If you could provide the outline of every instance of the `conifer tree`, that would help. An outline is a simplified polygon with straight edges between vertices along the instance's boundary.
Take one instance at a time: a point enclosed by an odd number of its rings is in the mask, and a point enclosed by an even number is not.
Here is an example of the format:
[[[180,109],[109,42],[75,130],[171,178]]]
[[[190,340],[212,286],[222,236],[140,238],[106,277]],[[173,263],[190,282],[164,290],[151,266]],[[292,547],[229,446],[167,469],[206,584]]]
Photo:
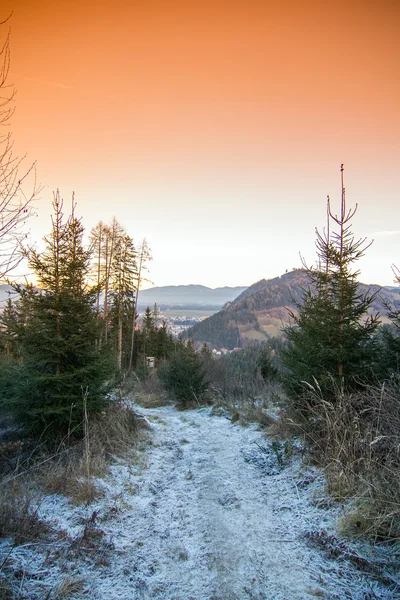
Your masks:
[[[18,345],[16,333],[16,329],[19,318],[17,309],[10,297],[6,300],[6,304],[0,316],[0,353],[8,359],[17,358],[18,354]]]
[[[176,352],[176,343],[173,337],[168,331],[164,320],[159,327],[156,322],[158,312],[154,313],[148,306],[143,317],[141,327],[137,332],[135,338],[134,358],[137,366],[146,366],[146,357],[155,357],[157,365],[171,357]]]
[[[305,381],[312,385],[317,381],[323,393],[332,394],[335,385],[343,389],[353,389],[372,374],[372,367],[376,357],[376,348],[374,334],[379,324],[379,315],[368,315],[368,310],[374,300],[375,294],[360,294],[358,287],[358,278],[359,272],[353,269],[354,264],[362,257],[369,246],[364,239],[355,240],[351,230],[351,221],[358,209],[347,210],[343,182],[343,164],[341,170],[342,191],[340,216],[332,213],[329,197],[327,203],[328,226],[323,235],[316,230],[317,238],[316,243],[318,259],[317,267],[311,268],[305,266],[310,282],[308,288],[304,290],[302,301],[296,304],[297,311],[291,311],[291,325],[284,330],[290,343],[283,353],[284,364],[289,369],[288,384],[294,397],[301,392]]]
[[[86,277],[90,264],[90,252],[83,247],[83,226],[74,214],[74,203],[70,218],[65,222],[62,210],[63,204],[58,192],[54,196],[51,234],[45,238],[46,249],[42,254],[31,248],[27,257],[41,288],[39,292],[30,286],[21,290],[24,315],[16,329],[17,336],[23,361],[22,374],[15,383],[10,395],[11,405],[19,419],[30,431],[58,436],[73,430],[75,435],[82,432],[83,408],[84,399],[88,412],[99,410],[105,405],[106,380],[111,378],[105,355],[101,355],[96,345],[98,333],[98,322],[95,309],[95,293],[86,288]]]
[[[202,400],[207,387],[205,372],[202,364],[194,349],[193,342],[189,341],[185,344],[181,339],[175,344],[175,351],[166,363],[159,369],[159,376],[164,386],[181,407],[187,407],[194,403],[198,403]]]

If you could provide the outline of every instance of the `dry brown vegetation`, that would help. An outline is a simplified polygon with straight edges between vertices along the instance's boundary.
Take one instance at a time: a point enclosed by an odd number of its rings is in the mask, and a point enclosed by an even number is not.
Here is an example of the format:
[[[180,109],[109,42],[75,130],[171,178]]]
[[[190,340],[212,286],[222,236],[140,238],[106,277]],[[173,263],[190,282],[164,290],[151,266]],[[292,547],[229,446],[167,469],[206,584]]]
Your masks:
[[[143,427],[141,422],[128,406],[120,402],[112,404],[103,412],[90,422],[84,439],[70,447],[68,440],[65,441],[66,449],[62,448],[54,458],[40,471],[39,476],[42,486],[47,493],[59,493],[70,497],[72,501],[78,504],[84,503],[88,504],[97,498],[100,493],[92,478],[100,476],[106,472],[109,460],[115,455],[120,456],[134,450],[134,444],[143,437]]]
[[[35,539],[41,538],[49,532],[49,528],[45,524],[38,516],[38,512],[40,505],[40,496],[24,481],[16,480],[2,485],[0,493],[0,537],[6,537],[10,536],[14,538],[16,544],[20,544]]]
[[[168,396],[158,377],[156,372],[151,372],[149,376],[144,378],[140,379],[134,375],[125,381],[123,391],[124,395],[137,404],[146,408],[155,408],[163,406],[169,403]]]
[[[328,402],[323,399],[318,388],[309,388],[307,408],[298,423],[309,444],[313,458],[326,469],[329,494],[338,499],[351,499],[351,507],[339,523],[339,530],[344,535],[373,537],[382,540],[400,540],[400,392],[397,384],[377,386],[366,386],[363,390],[353,394],[343,394],[338,390],[334,402]]]
[[[139,443],[145,436],[144,428],[146,424],[127,406],[120,402],[115,402],[88,424],[85,438],[81,440],[65,439],[53,454],[45,453],[38,447],[34,458],[32,451],[28,456],[24,456],[21,449],[24,445],[7,442],[3,444],[3,455],[7,455],[9,463],[11,459],[11,447],[19,451],[20,457],[14,458],[15,470],[3,475],[0,494],[0,536],[4,537],[9,536],[13,537],[16,544],[41,537],[48,533],[48,529],[38,516],[41,493],[58,493],[69,497],[72,502],[90,504],[100,493],[96,487],[94,477],[105,474],[110,458],[134,453]]]

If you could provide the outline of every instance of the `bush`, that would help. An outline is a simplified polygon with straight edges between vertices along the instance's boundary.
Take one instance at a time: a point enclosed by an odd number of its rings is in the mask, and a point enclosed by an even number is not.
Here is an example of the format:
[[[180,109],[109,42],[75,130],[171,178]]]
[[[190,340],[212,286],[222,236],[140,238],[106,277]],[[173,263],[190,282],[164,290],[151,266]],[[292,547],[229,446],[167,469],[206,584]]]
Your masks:
[[[200,361],[195,352],[191,344],[186,345],[182,343],[177,345],[176,353],[167,362],[163,363],[159,369],[159,377],[167,392],[171,394],[180,407],[184,408],[203,400],[204,394],[207,388],[205,373]]]
[[[326,402],[318,388],[310,386],[303,396],[304,410],[300,423],[314,458],[326,470],[329,492],[338,499],[351,498],[355,500],[348,515],[342,519],[342,531],[348,530],[351,534],[357,533],[381,539],[400,540],[400,390],[397,382],[386,386],[365,386],[362,390],[352,394],[345,394],[336,389],[336,399]]]

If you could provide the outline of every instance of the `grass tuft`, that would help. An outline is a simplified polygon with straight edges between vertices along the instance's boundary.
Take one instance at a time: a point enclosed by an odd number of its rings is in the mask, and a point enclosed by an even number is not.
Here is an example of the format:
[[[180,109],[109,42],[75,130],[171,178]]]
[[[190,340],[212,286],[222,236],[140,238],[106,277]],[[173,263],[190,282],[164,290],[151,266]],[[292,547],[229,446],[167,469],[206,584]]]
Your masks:
[[[68,575],[61,580],[57,585],[54,591],[54,597],[61,600],[62,599],[73,598],[77,594],[83,591],[85,584],[84,579],[80,577]]]
[[[45,537],[49,533],[50,529],[38,516],[38,512],[40,505],[40,499],[24,481],[13,481],[3,484],[0,493],[0,537],[13,537],[16,545]]]
[[[335,400],[327,401],[321,397],[320,390],[310,387],[305,397],[306,409],[297,416],[313,457],[316,462],[325,468],[329,493],[338,500],[354,499],[348,512],[341,520],[338,526],[342,534],[362,537],[367,536],[379,540],[400,540],[400,389],[395,384],[386,386],[366,386],[363,390],[353,394],[343,394],[338,389]]]

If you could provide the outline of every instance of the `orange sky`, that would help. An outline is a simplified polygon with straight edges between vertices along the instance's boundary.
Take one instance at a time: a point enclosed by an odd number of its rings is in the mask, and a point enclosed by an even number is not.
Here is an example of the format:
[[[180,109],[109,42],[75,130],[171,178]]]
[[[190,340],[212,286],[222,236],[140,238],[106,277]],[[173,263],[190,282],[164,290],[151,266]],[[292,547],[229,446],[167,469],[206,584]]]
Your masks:
[[[314,259],[314,226],[323,227],[326,195],[340,201],[340,163],[344,162],[348,204],[360,203],[353,229],[356,235],[376,238],[361,266],[363,282],[392,283],[391,263],[400,263],[400,152],[400,5],[398,0],[337,2],[307,1],[251,1],[210,2],[133,0],[95,1],[2,0],[0,18],[13,10],[11,25],[11,70],[9,80],[19,90],[12,126],[16,151],[37,162],[38,178],[44,186],[38,206],[38,216],[31,224],[33,238],[38,239],[48,231],[52,191],[58,187],[66,201],[74,189],[80,212],[88,229],[100,219],[108,221],[114,214],[137,242],[146,235],[154,253],[151,276],[155,284],[202,283],[209,286],[249,284],[263,277],[272,277],[300,264],[299,251],[312,263]]]

